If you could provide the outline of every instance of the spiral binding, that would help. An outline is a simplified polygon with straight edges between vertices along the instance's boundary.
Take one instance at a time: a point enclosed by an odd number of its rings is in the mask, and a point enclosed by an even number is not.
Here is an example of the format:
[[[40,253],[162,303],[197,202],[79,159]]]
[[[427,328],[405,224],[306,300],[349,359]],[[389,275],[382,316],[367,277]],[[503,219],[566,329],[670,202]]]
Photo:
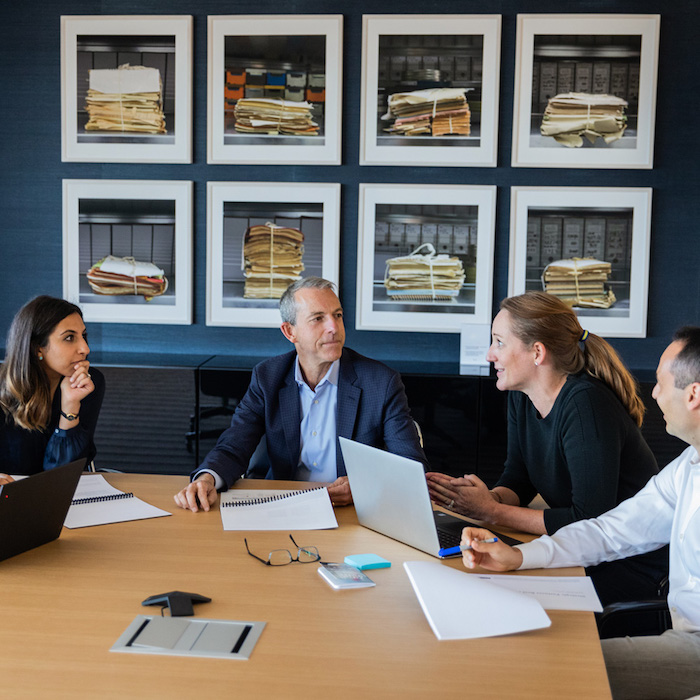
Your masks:
[[[134,494],[131,492],[123,493],[100,496],[96,496],[76,499],[72,500],[71,505],[77,505],[100,502],[117,500],[127,498],[133,498]]]
[[[281,500],[302,494],[323,489],[324,487],[318,487],[311,489],[302,489],[283,494],[279,494],[272,496],[261,498],[256,498],[244,500],[236,500],[223,503],[221,507],[231,507],[257,505],[264,504]]]

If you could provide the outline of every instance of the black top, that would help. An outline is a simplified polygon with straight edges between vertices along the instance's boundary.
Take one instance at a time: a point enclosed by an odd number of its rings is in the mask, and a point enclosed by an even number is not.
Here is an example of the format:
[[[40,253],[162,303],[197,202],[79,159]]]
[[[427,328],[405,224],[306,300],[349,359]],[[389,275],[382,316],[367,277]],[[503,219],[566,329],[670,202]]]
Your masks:
[[[105,378],[98,369],[90,366],[90,374],[95,387],[94,391],[82,400],[79,413],[80,421],[76,427],[64,430],[58,428],[61,406],[61,395],[60,384],[53,397],[51,417],[48,426],[42,431],[32,431],[21,428],[10,421],[0,412],[0,470],[8,474],[29,475],[59,466],[83,457],[90,463],[95,457],[94,433],[105,391]]]
[[[521,505],[526,506],[538,492],[551,507],[543,513],[547,535],[572,522],[598,516],[635,494],[659,471],[655,458],[635,423],[615,394],[604,384],[584,371],[575,375],[569,375],[550,412],[545,418],[541,418],[529,398],[523,392],[510,392],[508,403],[508,449],[504,472],[496,485],[510,488],[518,495]]]

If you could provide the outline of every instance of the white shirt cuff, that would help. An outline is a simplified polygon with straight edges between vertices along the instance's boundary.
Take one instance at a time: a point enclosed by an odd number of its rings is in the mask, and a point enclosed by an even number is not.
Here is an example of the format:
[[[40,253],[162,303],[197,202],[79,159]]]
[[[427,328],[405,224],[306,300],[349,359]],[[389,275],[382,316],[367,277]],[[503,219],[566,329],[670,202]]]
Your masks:
[[[514,546],[521,551],[524,560],[518,570],[529,569],[546,568],[549,560],[547,549],[540,540],[540,539],[519,545]]]
[[[219,491],[224,488],[225,485],[222,478],[215,472],[209,469],[204,468],[195,473],[192,480],[196,480],[201,474],[206,473],[210,474],[214,477],[215,481],[215,487],[217,491]]]

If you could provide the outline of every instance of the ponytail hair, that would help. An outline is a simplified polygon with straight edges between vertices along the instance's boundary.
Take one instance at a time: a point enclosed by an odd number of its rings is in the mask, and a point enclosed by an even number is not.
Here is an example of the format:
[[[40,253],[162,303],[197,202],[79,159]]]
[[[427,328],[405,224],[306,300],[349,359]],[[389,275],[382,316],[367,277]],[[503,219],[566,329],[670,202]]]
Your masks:
[[[5,361],[0,368],[0,408],[7,419],[23,429],[41,431],[49,424],[52,400],[50,382],[38,356],[39,349],[46,346],[55,327],[65,318],[75,313],[83,316],[79,307],[65,300],[43,295],[28,302],[14,317],[7,336]]]
[[[558,297],[545,292],[530,291],[523,294],[504,299],[499,307],[510,314],[515,335],[528,347],[539,341],[544,345],[555,368],[565,374],[574,374],[583,370],[604,383],[614,392],[637,425],[641,427],[645,410],[644,404],[639,395],[636,381],[624,365],[614,348],[601,337],[583,330],[574,311]]]

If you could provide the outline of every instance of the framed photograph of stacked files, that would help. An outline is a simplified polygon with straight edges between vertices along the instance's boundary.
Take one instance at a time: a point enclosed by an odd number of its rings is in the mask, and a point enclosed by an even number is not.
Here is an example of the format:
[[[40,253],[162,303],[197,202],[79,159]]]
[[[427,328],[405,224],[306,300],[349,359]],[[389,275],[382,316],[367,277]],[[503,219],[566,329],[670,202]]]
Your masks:
[[[192,163],[192,16],[120,16],[61,16],[61,31],[62,161],[118,163]]]
[[[342,40],[343,15],[208,16],[208,89],[207,162],[213,164],[315,164],[338,165],[341,161]]]
[[[646,337],[652,189],[648,188],[547,187],[512,187],[511,192],[511,221],[509,275],[509,295],[517,295],[529,290],[540,290],[556,295],[573,308],[584,328],[604,337]]]
[[[527,167],[606,168],[653,168],[653,163],[660,15],[522,14],[517,17],[516,69],[513,129],[512,166]]]
[[[302,277],[319,276],[338,283],[339,259],[340,185],[333,183],[209,182],[207,186],[207,325],[275,328],[280,326],[279,303],[280,297],[289,285]]]
[[[122,323],[192,324],[192,203],[193,183],[187,181],[91,180],[63,180],[63,296],[81,307],[86,321]]]
[[[364,15],[363,21],[362,93],[360,163],[365,165],[456,166],[496,166],[501,22],[501,15]]]
[[[465,324],[489,324],[491,319],[496,186],[374,184],[360,184],[356,328],[363,330],[381,330],[459,333]]]

